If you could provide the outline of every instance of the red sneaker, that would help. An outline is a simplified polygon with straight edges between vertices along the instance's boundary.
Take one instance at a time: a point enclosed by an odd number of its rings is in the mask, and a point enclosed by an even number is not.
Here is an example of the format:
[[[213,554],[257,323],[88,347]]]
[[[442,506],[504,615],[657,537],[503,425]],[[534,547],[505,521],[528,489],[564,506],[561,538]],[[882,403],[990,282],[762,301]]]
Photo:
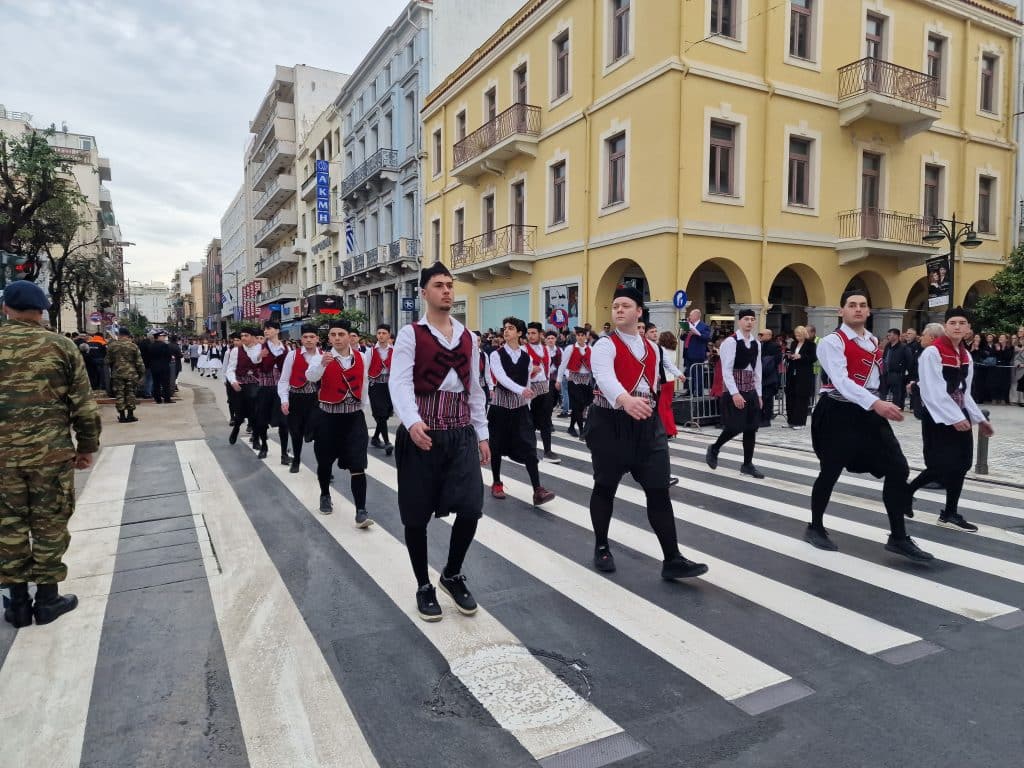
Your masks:
[[[535,506],[539,506],[555,498],[555,494],[552,492],[542,487],[538,487],[533,494],[533,503]]]
[[[491,494],[493,498],[498,499],[505,499],[506,495],[503,488],[503,484],[499,483],[494,483],[491,488]]]

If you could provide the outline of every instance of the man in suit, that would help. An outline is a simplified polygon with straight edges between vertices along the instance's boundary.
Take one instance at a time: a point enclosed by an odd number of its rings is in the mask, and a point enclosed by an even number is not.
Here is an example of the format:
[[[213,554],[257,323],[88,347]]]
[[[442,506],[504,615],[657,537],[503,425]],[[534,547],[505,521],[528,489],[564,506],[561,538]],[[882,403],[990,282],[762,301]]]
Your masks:
[[[702,312],[698,309],[692,309],[688,316],[688,328],[681,335],[683,347],[683,359],[684,363],[683,372],[689,382],[693,394],[698,397],[703,395],[704,385],[703,376],[696,372],[691,373],[691,366],[706,363],[709,343],[711,339],[712,332],[710,327],[702,321]]]
[[[774,332],[770,329],[764,329],[758,334],[761,342],[762,387],[761,427],[770,427],[774,411],[775,399],[781,384],[780,369],[782,358],[782,350],[780,346],[774,339]]]
[[[907,377],[913,365],[913,357],[911,351],[901,340],[902,333],[899,329],[894,328],[887,331],[887,343],[884,350],[883,365],[885,380],[884,398],[889,400],[902,410],[905,404],[906,394],[905,386]]]

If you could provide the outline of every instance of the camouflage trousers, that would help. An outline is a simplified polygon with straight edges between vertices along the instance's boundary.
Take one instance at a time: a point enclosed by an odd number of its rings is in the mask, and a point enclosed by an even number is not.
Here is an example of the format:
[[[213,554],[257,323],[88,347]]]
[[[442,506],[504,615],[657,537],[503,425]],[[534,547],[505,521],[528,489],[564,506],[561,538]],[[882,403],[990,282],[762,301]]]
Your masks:
[[[112,378],[112,386],[116,409],[121,411],[131,409],[135,409],[137,405],[136,391],[139,381],[138,377],[126,377],[115,374]]]
[[[66,577],[68,568],[61,562],[71,539],[67,525],[75,507],[74,464],[68,462],[60,465],[3,468],[0,472],[0,583],[34,582],[46,584],[62,582]]]

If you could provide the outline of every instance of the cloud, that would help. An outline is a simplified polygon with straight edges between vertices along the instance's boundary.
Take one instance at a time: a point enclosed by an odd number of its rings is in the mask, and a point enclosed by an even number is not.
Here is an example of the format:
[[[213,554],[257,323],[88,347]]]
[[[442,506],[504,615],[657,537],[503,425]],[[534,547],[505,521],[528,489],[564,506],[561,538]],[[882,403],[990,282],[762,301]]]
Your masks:
[[[406,6],[405,0],[315,2],[300,0],[285,4],[271,0],[185,0],[173,3],[128,3],[111,0],[0,0],[6,61],[21,64],[7,67],[0,102],[10,109],[32,113],[39,128],[66,121],[72,131],[94,135],[101,154],[111,159],[114,209],[125,239],[138,244],[127,253],[131,279],[168,281],[174,268],[185,261],[201,258],[210,239],[219,236],[219,222],[242,181],[248,124],[269,84],[275,65],[305,64],[350,73],[384,30]]]

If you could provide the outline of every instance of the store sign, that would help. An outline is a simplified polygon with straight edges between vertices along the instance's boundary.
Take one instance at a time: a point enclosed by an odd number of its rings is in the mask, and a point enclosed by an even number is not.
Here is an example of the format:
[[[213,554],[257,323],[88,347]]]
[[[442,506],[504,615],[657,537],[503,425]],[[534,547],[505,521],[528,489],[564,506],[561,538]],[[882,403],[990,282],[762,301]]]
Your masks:
[[[315,295],[308,298],[308,310],[309,314],[339,314],[343,308],[343,304],[342,297],[330,295]]]
[[[330,217],[329,162],[325,160],[316,160],[316,185],[317,219],[317,224],[330,224]]]

